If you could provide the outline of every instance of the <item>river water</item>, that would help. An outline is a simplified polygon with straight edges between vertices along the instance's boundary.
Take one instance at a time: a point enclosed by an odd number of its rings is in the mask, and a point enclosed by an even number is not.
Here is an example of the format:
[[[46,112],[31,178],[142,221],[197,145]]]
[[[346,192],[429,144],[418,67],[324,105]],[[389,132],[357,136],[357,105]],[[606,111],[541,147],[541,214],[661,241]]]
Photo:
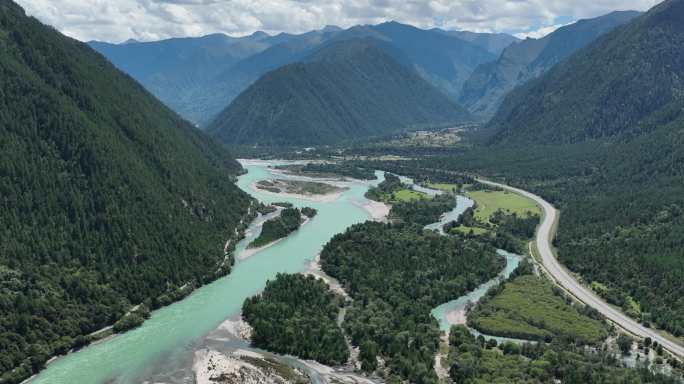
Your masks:
[[[183,363],[190,358],[195,344],[226,319],[239,313],[243,301],[263,289],[266,281],[274,278],[277,273],[295,273],[303,271],[332,236],[345,230],[350,225],[368,220],[370,215],[360,206],[367,201],[364,196],[371,183],[351,182],[348,189],[336,202],[322,203],[283,197],[251,189],[252,182],[271,177],[269,170],[264,165],[247,165],[248,173],[239,178],[238,186],[263,202],[286,201],[299,207],[308,206],[318,209],[318,215],[309,223],[286,239],[243,261],[237,263],[230,275],[198,289],[186,299],[153,312],[152,317],[139,328],[68,355],[53,362],[30,383],[39,384],[135,383],[159,370],[161,366],[171,366],[175,360]],[[239,244],[236,254],[247,244],[244,240]]]
[[[267,280],[274,278],[277,273],[295,273],[304,271],[329,239],[354,224],[368,220],[371,216],[362,206],[369,201],[363,196],[370,186],[377,184],[380,180],[373,182],[352,181],[347,184],[348,189],[334,202],[318,202],[280,196],[251,188],[252,182],[275,177],[267,167],[274,162],[249,162],[244,165],[248,173],[239,177],[237,184],[243,190],[265,203],[282,201],[289,202],[298,207],[309,206],[318,210],[318,215],[309,223],[287,238],[247,259],[237,262],[231,274],[198,289],[184,300],[153,312],[151,317],[139,328],[95,344],[56,360],[30,382],[34,384],[79,384],[159,382],[159,377],[174,378],[164,382],[194,383],[191,367],[194,352],[201,344],[207,335],[225,320],[238,315],[243,301],[262,290]],[[476,301],[479,290],[463,298],[434,309],[433,314],[442,323],[447,313],[464,300]],[[469,199],[459,198],[459,203],[455,210],[444,216],[444,222],[457,218],[460,211],[467,209]],[[237,256],[250,241],[249,237],[239,243],[236,250]],[[505,272],[514,269],[513,258],[506,257],[509,261]]]
[[[497,278],[491,280],[481,285],[473,291],[464,296],[436,307],[431,313],[439,321],[441,331],[449,331],[451,323],[448,318],[449,313],[464,310],[469,302],[475,303],[481,299],[487,292],[490,288],[498,284],[500,280],[508,278],[514,270],[518,267],[521,257],[518,255],[501,250],[496,251],[507,259],[506,267],[500,273]],[[498,341],[509,340],[514,339],[500,338],[485,335],[487,339],[492,338]],[[481,334],[471,328],[471,332],[477,336]]]
[[[502,250],[497,250],[498,254],[506,258],[506,266],[497,277],[481,285],[474,290],[463,296],[434,308],[431,312],[432,316],[438,320],[440,328],[443,332],[448,332],[451,326],[457,319],[449,319],[456,313],[464,313],[466,308],[469,303],[476,303],[483,297],[490,288],[498,284],[500,280],[507,279],[518,266],[521,260],[521,256]],[[453,210],[444,214],[441,218],[439,222],[428,225],[425,228],[429,230],[434,230],[444,234],[443,227],[445,224],[455,220],[469,208],[474,206],[474,201],[464,196],[457,196],[457,205]],[[487,339],[494,339],[498,342],[502,342],[508,340],[518,342],[522,342],[522,340],[483,335]],[[482,335],[474,329],[469,330],[476,336]],[[407,178],[402,182],[411,182]]]

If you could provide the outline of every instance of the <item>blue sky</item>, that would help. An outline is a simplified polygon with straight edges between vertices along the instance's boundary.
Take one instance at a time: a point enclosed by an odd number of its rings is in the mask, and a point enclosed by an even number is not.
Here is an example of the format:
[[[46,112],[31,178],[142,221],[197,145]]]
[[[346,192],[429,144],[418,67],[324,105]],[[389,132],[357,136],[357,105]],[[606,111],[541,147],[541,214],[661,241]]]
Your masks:
[[[435,27],[482,32],[504,32],[524,36],[539,37],[577,19],[594,17],[616,10],[646,10],[660,1],[654,0],[415,0],[18,0],[28,13],[68,35],[83,41],[96,40],[119,42],[132,38],[144,41],[157,40],[172,37],[199,36],[218,32],[236,36],[245,35],[261,30],[272,34],[280,32],[300,33],[330,25],[345,27],[360,24],[373,24],[393,20],[425,28]]]

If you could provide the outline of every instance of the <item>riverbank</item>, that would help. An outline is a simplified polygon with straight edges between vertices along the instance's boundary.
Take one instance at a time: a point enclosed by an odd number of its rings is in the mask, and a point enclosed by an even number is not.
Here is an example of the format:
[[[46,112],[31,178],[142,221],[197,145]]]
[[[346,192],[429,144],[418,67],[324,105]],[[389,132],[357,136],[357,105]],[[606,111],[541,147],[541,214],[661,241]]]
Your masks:
[[[300,371],[278,362],[253,351],[243,350],[237,350],[228,354],[223,353],[210,349],[202,349],[195,352],[194,361],[195,380],[196,384],[214,384],[218,382],[226,384],[302,384],[311,383],[310,378]]]
[[[391,209],[390,205],[384,203],[371,200],[369,200],[365,203],[360,205],[362,208],[368,212],[372,220],[377,221],[383,222],[387,221]]]
[[[323,281],[328,285],[330,290],[335,293],[345,298],[349,298],[350,297],[338,281],[324,272],[321,265],[320,258],[320,252],[309,264],[307,270],[302,273],[306,275],[311,275]]]
[[[250,343],[253,330],[251,326],[247,322],[243,320],[241,315],[237,315],[227,319],[208,335],[207,339],[219,341],[233,341],[238,340]]]

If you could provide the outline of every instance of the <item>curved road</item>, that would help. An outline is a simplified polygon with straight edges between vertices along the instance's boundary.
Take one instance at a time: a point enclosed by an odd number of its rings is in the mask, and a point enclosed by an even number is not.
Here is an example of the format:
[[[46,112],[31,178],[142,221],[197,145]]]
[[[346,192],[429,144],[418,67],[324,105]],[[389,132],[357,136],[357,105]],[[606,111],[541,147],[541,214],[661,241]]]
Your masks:
[[[642,338],[649,337],[680,358],[684,357],[684,346],[664,337],[655,331],[645,327],[623,313],[607,304],[589,289],[580,284],[560,263],[555,256],[551,245],[554,235],[554,226],[558,216],[558,211],[549,203],[540,197],[529,192],[502,184],[483,180],[477,180],[482,183],[502,188],[531,199],[542,207],[544,214],[543,220],[537,231],[536,246],[541,256],[543,265],[556,282],[585,304],[594,308],[611,321],[627,331]]]

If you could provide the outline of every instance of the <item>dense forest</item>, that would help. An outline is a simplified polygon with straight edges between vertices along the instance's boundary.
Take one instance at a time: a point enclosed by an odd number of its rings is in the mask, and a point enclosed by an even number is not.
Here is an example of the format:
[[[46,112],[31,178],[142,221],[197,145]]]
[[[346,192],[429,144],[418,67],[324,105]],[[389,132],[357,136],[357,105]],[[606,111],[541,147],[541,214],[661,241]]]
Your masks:
[[[256,347],[280,353],[293,355],[305,359],[312,359],[325,364],[333,365],[345,363],[349,357],[349,351],[341,329],[337,324],[337,319],[343,299],[330,291],[326,283],[312,276],[282,274],[278,274],[274,280],[267,282],[266,287],[261,294],[245,300],[242,310],[243,317],[253,328],[251,340]]]
[[[384,172],[384,180],[374,187],[372,187],[366,192],[365,196],[369,199],[377,201],[388,201],[393,200],[392,195],[397,192],[403,189],[407,188],[407,186],[403,184],[398,176],[388,172]]]
[[[493,227],[478,238],[488,242],[495,247],[519,254],[528,254],[528,242],[534,238],[535,231],[540,221],[540,217],[536,215],[530,216],[519,216],[515,214],[505,214],[501,211],[496,211],[489,219]],[[475,224],[475,229],[482,225],[479,222]],[[468,237],[470,236],[467,232],[464,236]]]
[[[263,246],[285,237],[299,228],[303,220],[302,217],[302,212],[297,208],[284,208],[278,217],[273,218],[264,222],[259,236],[250,243],[248,247],[255,248]],[[306,217],[312,217],[317,213],[309,207],[306,211],[307,213]]]
[[[553,383],[576,384],[594,383],[615,384],[631,383],[672,384],[677,382],[675,378],[653,373],[647,368],[630,369],[621,367],[621,363],[614,355],[601,351],[592,351],[581,346],[559,340],[549,344],[544,343],[519,345],[511,342],[506,342],[499,345],[484,342],[484,339],[476,339],[465,326],[453,326],[450,331],[448,364],[450,377],[456,384],[479,384],[502,383],[539,384]]]
[[[642,307],[636,317],[644,322],[665,329],[677,335],[684,335],[684,286],[678,283],[684,279],[684,241],[680,235],[684,229],[681,211],[684,206],[684,137],[675,123],[659,128],[647,137],[637,138],[627,143],[608,145],[597,142],[581,143],[562,147],[532,146],[523,149],[501,147],[476,149],[456,155],[403,162],[400,169],[418,173],[425,169],[460,174],[465,171],[504,181],[541,195],[561,210],[560,227],[555,243],[561,261],[571,269],[581,273],[589,283],[596,281],[608,287],[606,299],[619,306],[627,308],[631,297]],[[381,166],[371,162],[368,167]]]
[[[460,296],[496,275],[503,267],[504,260],[496,255],[494,248],[476,242],[450,238],[423,230],[421,226],[413,224],[398,225],[367,222],[351,227],[345,232],[334,237],[324,248],[321,254],[322,267],[325,272],[339,280],[353,300],[345,320],[344,326],[354,345],[360,347],[360,359],[364,370],[372,372],[378,368],[377,357],[382,357],[393,376],[415,383],[435,383],[434,356],[439,344],[439,330],[437,322],[430,314],[431,308]]]
[[[307,163],[303,165],[296,164],[292,165],[284,165],[276,167],[292,173],[312,177],[319,177],[323,178],[332,177],[347,177],[360,180],[376,180],[377,177],[374,170],[367,169],[356,166],[352,164],[341,162],[343,163]]]
[[[438,195],[430,199],[424,199],[398,202],[392,205],[389,216],[391,220],[399,222],[416,223],[424,226],[439,221],[442,214],[455,208],[457,203],[455,198],[452,194],[446,193],[447,194]]]
[[[682,211],[684,204],[684,137],[678,128],[684,125],[674,123],[660,128],[647,137],[637,138],[627,143],[607,145],[599,142],[589,142],[557,147],[542,146],[477,148],[455,155],[403,162],[396,166],[398,172],[411,171],[418,174],[430,168],[437,176],[443,172],[453,172],[458,175],[465,171],[505,182],[539,194],[561,210],[559,229],[555,242],[560,260],[572,270],[580,273],[589,283],[596,282],[606,286],[605,297],[608,301],[622,307],[644,323],[665,329],[680,337],[684,335],[684,286],[680,283],[684,278],[684,248]],[[525,233],[533,226],[531,222],[512,222],[514,232]],[[499,237],[498,247],[509,248],[506,244],[520,244],[507,237]],[[641,308],[638,312],[631,311],[631,301],[636,301]],[[369,168],[382,166],[381,162],[367,162]]]
[[[145,302],[152,309],[184,294],[177,287],[203,284],[229,272],[232,262],[222,249],[247,212],[251,200],[231,183],[241,167],[222,149],[186,123],[86,45],[66,37],[28,16],[12,1],[0,0],[0,191],[0,381],[16,384],[41,368],[48,357],[86,344],[90,333],[115,322],[134,305]]]
[[[474,184],[475,180],[472,176],[443,169],[436,167],[416,167],[415,163],[407,161],[386,161],[373,160],[369,161],[348,161],[353,165],[361,168],[370,169],[380,169],[385,171],[385,178],[389,172],[411,178],[417,184],[421,184],[426,182],[454,184],[461,187],[465,184]],[[412,148],[402,154],[419,158],[429,154],[436,157],[437,153],[430,154],[431,149],[425,152],[418,148]],[[390,153],[394,154],[395,148],[385,148],[379,153]],[[358,149],[362,153],[367,153],[363,147]],[[443,154],[437,158],[444,158]],[[377,154],[374,151],[370,154]],[[460,149],[459,153],[464,152]]]

